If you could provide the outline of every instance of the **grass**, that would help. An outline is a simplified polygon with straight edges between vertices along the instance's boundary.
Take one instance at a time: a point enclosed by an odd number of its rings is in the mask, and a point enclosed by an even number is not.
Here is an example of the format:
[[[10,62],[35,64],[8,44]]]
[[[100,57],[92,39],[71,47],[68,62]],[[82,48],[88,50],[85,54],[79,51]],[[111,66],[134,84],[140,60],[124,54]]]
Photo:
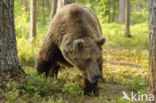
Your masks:
[[[124,25],[120,25],[115,23],[110,23],[112,24],[103,24],[102,26],[103,30],[103,34],[108,38],[107,46],[109,47],[116,48],[125,48],[129,49],[133,48],[138,49],[147,49],[148,47],[148,25],[147,23],[143,23],[129,26],[131,27],[130,28],[131,35],[134,37],[130,38],[125,38],[124,35],[124,27],[125,29]]]
[[[30,43],[28,36],[19,36],[21,32],[19,28],[16,28],[18,32],[17,37],[18,54],[20,62],[23,68],[27,75],[24,80],[23,77],[20,82],[15,82],[9,79],[5,81],[4,80],[0,81],[2,83],[6,85],[6,88],[0,88],[0,102],[19,103],[26,103],[30,102],[35,103],[130,103],[130,101],[122,100],[122,95],[123,97],[122,91],[125,91],[130,94],[131,91],[145,93],[146,93],[147,82],[148,62],[148,26],[147,22],[135,21],[135,19],[131,20],[136,24],[132,24],[130,27],[132,38],[124,38],[124,25],[115,23],[111,23],[107,24],[107,23],[100,25],[102,26],[103,34],[109,39],[104,47],[103,55],[104,59],[103,67],[104,67],[103,71],[103,75],[106,79],[106,83],[99,83],[100,93],[100,97],[89,97],[83,95],[83,79],[79,71],[75,68],[71,69],[62,69],[59,74],[57,80],[53,78],[49,78],[46,80],[44,75],[38,76],[34,68],[35,63],[35,59],[42,43],[48,28],[48,24],[41,26],[39,26],[43,24],[38,23],[37,29],[38,27],[37,37],[33,43]],[[138,16],[143,14],[141,13],[135,16],[138,18],[141,17],[141,20],[145,20],[143,19],[147,16]],[[28,35],[27,33],[24,35]]]

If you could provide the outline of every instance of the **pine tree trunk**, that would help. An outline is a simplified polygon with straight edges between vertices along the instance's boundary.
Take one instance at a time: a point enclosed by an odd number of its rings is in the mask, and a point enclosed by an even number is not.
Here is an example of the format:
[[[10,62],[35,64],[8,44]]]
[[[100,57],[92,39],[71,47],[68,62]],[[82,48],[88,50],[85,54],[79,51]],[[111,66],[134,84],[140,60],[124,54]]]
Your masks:
[[[50,9],[50,4],[49,0],[47,0],[46,6],[48,9],[49,11]]]
[[[71,3],[75,3],[75,0],[64,0],[64,5],[70,4]]]
[[[42,22],[46,21],[45,20],[44,15],[44,0],[40,1],[42,2]]]
[[[127,0],[119,0],[119,18],[118,22],[120,23],[124,23],[125,21],[125,1]]]
[[[51,15],[51,21],[55,15],[63,6],[68,4],[73,3],[76,1],[74,0],[53,0],[52,4]]]
[[[31,9],[30,10],[30,40],[32,41],[36,36],[36,0],[31,0],[30,5]]]
[[[54,17],[57,11],[57,4],[58,0],[52,0],[51,15],[50,19],[51,21]]]
[[[57,6],[57,12],[65,5],[72,3],[75,3],[75,0],[59,0]]]
[[[20,66],[19,61],[17,54],[17,46],[15,33],[14,18],[14,0],[0,0],[0,76],[1,78],[2,74],[9,74],[13,76],[13,77],[19,75],[19,72],[23,72],[23,71]]]
[[[130,23],[130,5],[129,0],[125,0],[125,5],[126,3],[125,8],[125,37],[131,37],[130,32],[130,27],[129,29]]]
[[[25,0],[25,11],[28,12],[28,0]]]
[[[149,71],[148,80],[149,92],[152,94],[154,94],[156,100],[156,0],[148,0],[148,5],[149,9],[148,7],[149,13],[148,17],[149,25]]]
[[[113,4],[112,2],[113,7],[113,11],[112,18],[112,22],[116,21],[115,20],[116,8],[116,0],[113,0]]]
[[[20,5],[23,5],[23,0],[19,0]]]
[[[59,0],[57,6],[57,12],[65,5],[72,3],[75,3],[75,0]]]

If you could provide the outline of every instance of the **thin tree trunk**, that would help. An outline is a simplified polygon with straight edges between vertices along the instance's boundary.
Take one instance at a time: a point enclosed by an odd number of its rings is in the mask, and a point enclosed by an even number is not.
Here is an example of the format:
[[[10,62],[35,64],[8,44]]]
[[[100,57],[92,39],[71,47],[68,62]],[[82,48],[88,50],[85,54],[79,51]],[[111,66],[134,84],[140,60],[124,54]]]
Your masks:
[[[130,27],[129,29],[130,23],[130,5],[129,0],[125,0],[126,5],[125,6],[125,37],[131,37],[130,32]]]
[[[116,0],[114,0],[113,3],[113,9],[112,22],[116,21],[115,20],[115,16],[116,10]]]
[[[48,10],[50,10],[50,4],[49,0],[47,0],[47,5],[46,3]]]
[[[148,0],[148,5],[149,9],[148,7],[149,13],[148,17],[149,25],[149,66],[148,81],[149,93],[153,94],[156,100],[156,10],[155,12],[156,8],[156,0]],[[156,102],[152,102],[152,103],[156,103]]]
[[[28,12],[28,0],[25,0],[25,11]]]
[[[125,1],[127,0],[119,0],[119,18],[118,22],[120,23],[124,23],[125,21]]]
[[[64,5],[64,0],[58,0],[57,7],[57,13]]]
[[[57,12],[65,5],[72,3],[75,3],[75,0],[59,0],[57,6]]]
[[[45,20],[44,15],[44,0],[40,1],[42,2],[42,22],[46,21]]]
[[[64,5],[70,4],[71,3],[75,3],[75,0],[64,0]]]
[[[31,5],[30,14],[30,40],[32,41],[36,36],[36,0],[31,0],[30,7]]]
[[[52,20],[56,13],[59,12],[59,11],[63,6],[68,4],[73,3],[76,1],[74,0],[53,0],[52,4],[51,15],[51,20]]]
[[[17,54],[17,46],[15,33],[14,18],[14,0],[0,0],[0,77],[2,77],[4,73],[5,74],[10,74],[12,78],[17,76],[20,75],[19,72],[23,71],[20,66],[19,61]]]
[[[23,0],[19,0],[20,5],[23,5]]]
[[[54,17],[57,11],[57,4],[58,0],[52,0],[51,15],[50,19],[51,21]]]

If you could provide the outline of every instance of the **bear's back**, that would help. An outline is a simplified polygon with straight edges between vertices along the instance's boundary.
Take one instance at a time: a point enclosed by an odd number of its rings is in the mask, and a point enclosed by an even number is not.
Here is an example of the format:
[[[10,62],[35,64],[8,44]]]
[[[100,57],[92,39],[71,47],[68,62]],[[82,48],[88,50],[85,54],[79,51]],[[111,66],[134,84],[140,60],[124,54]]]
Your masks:
[[[97,19],[96,15],[91,9],[80,4],[73,3],[65,6],[55,15],[53,20],[52,21],[51,25],[49,29],[49,32],[52,32],[50,33],[55,35],[53,37],[58,39],[59,37],[59,40],[63,38],[64,35],[71,35],[68,37],[72,37],[72,39],[77,38],[85,37],[89,37],[95,39],[101,37],[102,33],[102,32],[98,18]]]

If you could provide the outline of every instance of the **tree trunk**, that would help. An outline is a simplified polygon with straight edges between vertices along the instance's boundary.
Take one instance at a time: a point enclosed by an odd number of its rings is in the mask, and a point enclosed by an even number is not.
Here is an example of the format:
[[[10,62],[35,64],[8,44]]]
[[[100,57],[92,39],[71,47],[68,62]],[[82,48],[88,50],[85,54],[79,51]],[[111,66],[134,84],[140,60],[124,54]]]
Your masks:
[[[148,5],[149,9],[148,7],[149,13],[148,17],[149,25],[149,66],[148,85],[149,93],[154,94],[155,100],[156,98],[156,10],[155,12],[156,8],[156,0],[148,0]]]
[[[31,0],[30,5],[31,9],[30,10],[30,40],[33,41],[33,40],[36,36],[36,0]]]
[[[63,6],[68,4],[73,3],[76,1],[74,0],[53,0],[52,4],[51,15],[51,21],[55,15]]]
[[[119,0],[119,18],[118,22],[120,23],[124,23],[125,21],[125,1],[127,0]]]
[[[62,0],[64,1],[64,5],[70,4],[71,3],[75,3],[75,0]]]
[[[72,3],[75,3],[75,0],[59,0],[57,6],[57,12],[65,5]]]
[[[20,74],[18,73],[22,71],[23,72],[20,66],[19,61],[17,54],[17,46],[15,33],[14,18],[14,0],[0,0],[0,77],[4,76],[1,74],[9,74],[13,76],[11,77],[15,77]]]
[[[64,0],[58,0],[57,7],[57,12],[65,5],[64,2]]]
[[[113,0],[113,4],[112,2],[113,6],[113,11],[112,18],[112,22],[116,21],[115,20],[116,8],[116,0]]]
[[[40,1],[42,2],[42,22],[46,21],[45,20],[44,15],[44,0]]]
[[[23,5],[23,0],[19,0],[20,5]]]
[[[47,5],[48,10],[50,10],[50,4],[49,0],[47,0],[46,7]]]
[[[51,15],[50,19],[51,21],[54,17],[57,11],[57,4],[58,0],[52,0]],[[59,0],[59,1],[60,1],[61,0]]]
[[[28,12],[28,0],[25,0],[25,11]]]
[[[130,32],[130,27],[129,29],[130,23],[130,5],[129,0],[125,0],[125,5],[126,3],[125,8],[125,37],[131,37]]]

